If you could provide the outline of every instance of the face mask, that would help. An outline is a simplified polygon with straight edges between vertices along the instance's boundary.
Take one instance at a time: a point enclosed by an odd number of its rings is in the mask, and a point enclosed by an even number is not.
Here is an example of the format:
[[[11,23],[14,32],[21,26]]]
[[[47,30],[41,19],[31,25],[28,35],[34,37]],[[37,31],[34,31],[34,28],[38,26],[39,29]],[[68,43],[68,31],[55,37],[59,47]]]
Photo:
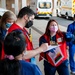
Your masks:
[[[52,26],[48,29],[52,32],[57,32],[58,28],[57,26]]]
[[[12,24],[13,23],[6,23],[6,28],[9,28]]]
[[[29,21],[26,25],[25,27],[28,28],[32,26],[33,25],[33,21]]]

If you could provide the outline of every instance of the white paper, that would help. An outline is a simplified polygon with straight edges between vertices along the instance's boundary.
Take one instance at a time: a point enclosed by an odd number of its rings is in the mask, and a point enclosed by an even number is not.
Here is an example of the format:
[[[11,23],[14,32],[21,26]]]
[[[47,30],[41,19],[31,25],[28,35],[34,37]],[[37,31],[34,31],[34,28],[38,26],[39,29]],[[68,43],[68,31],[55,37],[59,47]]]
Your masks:
[[[48,52],[48,55],[52,60],[55,66],[59,63],[60,63],[64,56],[63,55],[59,46],[56,47],[52,49]]]
[[[43,52],[45,52],[48,51],[61,45],[49,45],[47,50]]]

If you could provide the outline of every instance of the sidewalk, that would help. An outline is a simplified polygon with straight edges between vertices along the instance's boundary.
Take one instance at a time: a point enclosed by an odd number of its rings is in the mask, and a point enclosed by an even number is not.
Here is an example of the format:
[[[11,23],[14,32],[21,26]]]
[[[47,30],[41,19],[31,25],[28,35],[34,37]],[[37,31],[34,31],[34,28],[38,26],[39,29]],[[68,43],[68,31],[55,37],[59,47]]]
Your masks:
[[[38,22],[40,21],[35,19],[34,22],[34,24],[32,28],[41,34],[43,34],[45,32],[46,26],[48,22],[48,20],[41,20],[41,22]],[[66,27],[59,25],[59,29],[62,31],[66,31],[67,27]]]

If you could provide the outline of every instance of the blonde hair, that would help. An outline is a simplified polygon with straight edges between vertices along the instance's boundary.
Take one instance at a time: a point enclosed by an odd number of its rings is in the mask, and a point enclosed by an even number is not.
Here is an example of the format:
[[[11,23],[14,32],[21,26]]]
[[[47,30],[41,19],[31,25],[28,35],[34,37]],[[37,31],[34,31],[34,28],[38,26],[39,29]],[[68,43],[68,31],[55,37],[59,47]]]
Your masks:
[[[0,26],[2,29],[6,29],[6,24],[5,26],[7,19],[11,19],[15,21],[13,22],[15,22],[17,18],[15,14],[11,11],[6,11],[3,15],[1,19],[1,23]]]

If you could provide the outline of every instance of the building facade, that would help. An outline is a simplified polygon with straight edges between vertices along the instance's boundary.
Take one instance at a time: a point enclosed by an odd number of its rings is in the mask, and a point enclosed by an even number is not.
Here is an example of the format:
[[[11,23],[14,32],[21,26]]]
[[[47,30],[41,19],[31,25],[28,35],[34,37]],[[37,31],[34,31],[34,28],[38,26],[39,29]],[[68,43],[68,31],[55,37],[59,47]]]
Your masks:
[[[0,7],[3,8],[13,11],[17,16],[19,10],[23,7],[29,5],[29,1],[31,0],[0,0]]]
[[[25,6],[29,6],[30,2],[30,0],[0,0],[0,7],[3,8],[7,9],[12,11],[17,15],[20,9]],[[56,9],[56,1],[58,0],[53,0],[53,15],[57,14],[55,13]]]

